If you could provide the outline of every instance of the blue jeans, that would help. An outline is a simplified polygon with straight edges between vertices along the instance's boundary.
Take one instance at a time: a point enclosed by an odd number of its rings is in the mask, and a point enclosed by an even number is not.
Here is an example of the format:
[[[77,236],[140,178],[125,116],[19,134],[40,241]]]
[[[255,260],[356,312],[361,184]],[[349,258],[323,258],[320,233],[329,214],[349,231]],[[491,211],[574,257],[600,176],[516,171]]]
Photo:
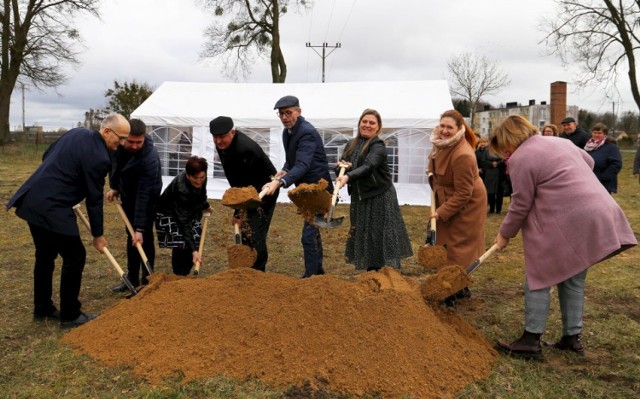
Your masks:
[[[305,271],[302,277],[309,277],[313,275],[324,274],[324,270],[322,265],[323,259],[323,252],[321,236],[319,228],[305,221],[303,227],[301,241],[304,253]]]

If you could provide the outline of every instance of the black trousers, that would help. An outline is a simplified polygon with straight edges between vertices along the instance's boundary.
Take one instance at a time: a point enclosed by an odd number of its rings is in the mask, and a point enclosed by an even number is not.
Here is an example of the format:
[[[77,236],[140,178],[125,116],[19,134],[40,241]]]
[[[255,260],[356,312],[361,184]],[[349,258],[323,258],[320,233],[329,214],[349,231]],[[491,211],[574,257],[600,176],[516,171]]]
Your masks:
[[[127,228],[125,228],[127,235],[127,259],[128,277],[134,287],[139,286],[141,281],[140,272],[142,269],[142,283],[146,285],[148,273],[145,268],[141,257],[136,247],[132,245],[132,238]],[[143,234],[143,241],[142,248],[149,261],[152,271],[154,270],[155,252],[155,239],[153,231],[153,224],[154,220],[151,218],[145,227]],[[130,204],[127,202],[123,202],[123,210],[132,224],[135,216],[135,204]]]
[[[247,211],[247,217],[246,221],[251,231],[251,235],[244,234],[242,237],[242,243],[256,250],[257,256],[256,260],[252,268],[262,271],[265,271],[268,258],[268,250],[266,241],[276,203],[277,193],[273,196],[275,200],[266,201],[262,207],[252,210]],[[243,225],[243,231],[247,230]]]
[[[81,314],[81,304],[78,298],[80,290],[83,271],[86,259],[86,251],[79,236],[69,236],[60,234],[29,223],[29,225],[35,248],[34,283],[34,316],[44,316],[53,312],[56,308],[52,300],[52,282],[55,265],[55,260],[59,254],[63,261],[61,270],[60,289],[60,306],[61,320],[74,320]]]
[[[192,251],[187,248],[172,248],[172,269],[174,274],[184,276],[189,275],[190,271],[193,266],[193,260]]]

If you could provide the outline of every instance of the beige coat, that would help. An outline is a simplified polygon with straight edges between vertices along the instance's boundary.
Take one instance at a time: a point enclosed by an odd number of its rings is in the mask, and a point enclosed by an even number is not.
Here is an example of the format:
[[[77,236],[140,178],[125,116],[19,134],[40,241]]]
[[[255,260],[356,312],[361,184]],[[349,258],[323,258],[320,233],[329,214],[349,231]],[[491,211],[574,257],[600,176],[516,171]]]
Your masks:
[[[437,212],[439,216],[437,223],[437,245],[443,245],[447,247],[448,263],[467,266],[479,257],[485,250],[485,237],[484,233],[487,210],[487,193],[478,171],[475,153],[468,142],[463,137],[460,141],[451,147],[432,151],[429,157],[429,165],[428,172],[433,173],[432,187],[435,193]]]

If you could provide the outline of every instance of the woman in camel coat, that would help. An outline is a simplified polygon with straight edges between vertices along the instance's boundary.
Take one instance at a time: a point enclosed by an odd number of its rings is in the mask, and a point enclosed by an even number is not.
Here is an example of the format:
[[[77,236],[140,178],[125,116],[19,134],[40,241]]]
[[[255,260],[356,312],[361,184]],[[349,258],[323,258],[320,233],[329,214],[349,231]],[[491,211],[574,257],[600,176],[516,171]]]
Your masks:
[[[449,110],[442,114],[439,125],[433,131],[431,137],[433,147],[429,160],[427,172],[432,189],[435,193],[436,205],[435,213],[431,216],[436,218],[437,232],[437,245],[446,246],[448,263],[465,266],[471,263],[485,251],[484,231],[487,209],[487,192],[479,174],[475,153],[476,137],[472,130],[467,126],[461,114],[454,110]]]

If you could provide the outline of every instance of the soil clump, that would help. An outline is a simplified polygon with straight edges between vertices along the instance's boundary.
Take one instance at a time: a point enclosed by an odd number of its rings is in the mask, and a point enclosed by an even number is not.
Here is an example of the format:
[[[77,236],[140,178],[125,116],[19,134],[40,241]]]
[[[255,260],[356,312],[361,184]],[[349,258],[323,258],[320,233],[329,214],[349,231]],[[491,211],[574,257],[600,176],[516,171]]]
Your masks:
[[[469,383],[484,378],[490,373],[496,354],[489,344],[474,328],[446,309],[432,308],[424,302],[418,285],[390,268],[362,274],[353,282],[325,275],[299,279],[276,273],[264,273],[248,268],[226,270],[206,278],[182,277],[157,273],[150,276],[150,284],[136,296],[118,303],[104,311],[98,318],[67,333],[62,341],[108,365],[129,367],[137,374],[157,384],[167,377],[181,377],[184,382],[220,375],[240,380],[254,378],[281,389],[297,386],[354,396],[377,395],[386,398],[412,397],[423,398],[451,397]]]
[[[331,206],[332,195],[327,191],[328,183],[325,179],[320,179],[317,183],[313,184],[303,183],[293,189],[288,191],[288,195],[291,200],[297,207],[299,212],[308,223],[313,223],[316,215],[322,214],[323,215],[328,212]]]

